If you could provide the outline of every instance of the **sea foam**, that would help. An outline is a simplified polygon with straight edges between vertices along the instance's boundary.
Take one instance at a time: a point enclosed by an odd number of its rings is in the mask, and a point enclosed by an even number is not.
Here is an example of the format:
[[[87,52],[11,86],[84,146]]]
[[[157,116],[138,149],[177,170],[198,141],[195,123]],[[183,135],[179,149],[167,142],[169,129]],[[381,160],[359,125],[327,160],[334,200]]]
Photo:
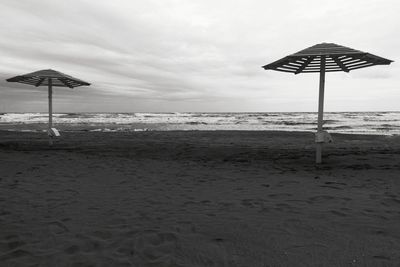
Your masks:
[[[179,130],[260,130],[295,131],[316,131],[317,114],[310,112],[231,113],[177,113],[57,113],[53,115],[53,123],[65,130],[73,131],[78,130],[110,132],[127,131],[137,131],[156,130],[160,131]],[[330,132],[339,133],[374,134],[395,135],[400,134],[400,112],[326,112],[324,116],[324,128]],[[24,131],[29,130],[36,125],[43,124],[42,129],[48,121],[48,115],[44,113],[5,113],[0,115],[0,129]]]

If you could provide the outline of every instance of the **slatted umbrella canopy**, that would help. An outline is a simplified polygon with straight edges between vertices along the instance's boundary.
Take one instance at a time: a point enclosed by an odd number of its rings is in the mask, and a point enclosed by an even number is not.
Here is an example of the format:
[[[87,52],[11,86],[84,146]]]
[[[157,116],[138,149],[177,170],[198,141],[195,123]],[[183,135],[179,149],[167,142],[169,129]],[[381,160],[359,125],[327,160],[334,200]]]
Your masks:
[[[325,76],[325,72],[335,72],[340,71],[349,72],[353,70],[376,65],[388,65],[393,61],[369,53],[332,43],[322,43],[310,47],[263,66],[264,70],[273,70],[297,74],[302,73],[320,73],[319,94],[318,117],[318,125],[316,137],[316,163],[322,163],[322,145],[326,140],[330,138],[329,134],[323,130],[323,114],[324,98]]]
[[[17,82],[37,86],[35,87],[42,86],[48,86],[50,85],[60,87],[67,87],[72,88],[80,86],[88,86],[91,84],[63,73],[50,69],[42,70],[22,75],[7,79],[8,82]]]
[[[320,72],[322,63],[324,62],[325,68],[325,72],[334,72],[341,71],[348,72],[357,69],[377,65],[388,65],[393,61],[368,53],[332,43],[322,43],[310,47],[271,63],[262,67],[266,70],[273,70],[294,73],[294,74],[305,73]]]
[[[12,78],[7,79],[8,82],[17,82],[30,85],[33,85],[37,87],[42,86],[48,86],[49,112],[49,123],[48,127],[49,143],[51,146],[53,143],[53,137],[59,133],[55,128],[52,128],[52,86],[73,88],[80,86],[88,86],[91,84],[89,83],[73,77],[69,75],[50,69],[46,70],[42,70],[22,75],[16,76]]]

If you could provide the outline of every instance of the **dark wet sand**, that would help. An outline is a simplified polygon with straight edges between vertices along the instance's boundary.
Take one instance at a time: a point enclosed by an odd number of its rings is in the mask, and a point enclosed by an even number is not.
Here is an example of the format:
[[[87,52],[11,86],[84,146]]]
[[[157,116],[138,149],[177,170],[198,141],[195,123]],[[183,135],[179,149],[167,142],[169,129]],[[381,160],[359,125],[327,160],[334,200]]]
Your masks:
[[[333,135],[336,143],[325,146],[323,164],[317,167],[314,163],[313,133],[216,131],[208,132],[66,133],[50,149],[43,133],[0,132],[0,266],[250,266],[400,266],[400,137],[345,135]]]

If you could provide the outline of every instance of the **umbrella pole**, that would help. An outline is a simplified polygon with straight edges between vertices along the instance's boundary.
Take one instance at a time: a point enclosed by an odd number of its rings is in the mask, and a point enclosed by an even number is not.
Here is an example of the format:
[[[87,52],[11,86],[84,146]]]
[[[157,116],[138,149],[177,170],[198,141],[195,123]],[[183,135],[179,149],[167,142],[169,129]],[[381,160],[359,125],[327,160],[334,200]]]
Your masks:
[[[324,99],[324,95],[325,75],[325,66],[326,60],[325,56],[321,56],[320,71],[319,95],[318,116],[318,124],[317,133],[322,133],[323,127],[323,119]],[[316,145],[316,163],[318,164],[322,162],[322,142],[317,142]]]
[[[49,145],[52,146],[53,144],[53,138],[51,134],[52,122],[52,80],[50,77],[48,80],[48,102],[49,120],[48,131],[49,141]]]

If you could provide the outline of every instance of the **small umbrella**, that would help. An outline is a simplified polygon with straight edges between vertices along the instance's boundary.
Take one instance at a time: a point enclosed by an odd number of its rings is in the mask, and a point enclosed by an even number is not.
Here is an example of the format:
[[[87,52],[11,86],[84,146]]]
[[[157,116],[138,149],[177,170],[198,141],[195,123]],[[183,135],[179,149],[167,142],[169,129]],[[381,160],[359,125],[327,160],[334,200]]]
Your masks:
[[[294,73],[294,74],[320,72],[319,95],[318,118],[318,127],[316,137],[316,163],[321,163],[322,159],[322,145],[329,136],[326,132],[323,131],[323,116],[324,94],[325,72],[332,72],[341,71],[348,72],[357,69],[377,65],[388,65],[393,61],[368,53],[331,43],[322,43],[310,47],[276,61],[262,67],[266,70],[273,70]]]
[[[80,86],[88,86],[91,84],[86,82],[68,75],[62,73],[54,70],[49,69],[47,70],[42,70],[31,73],[26,74],[7,79],[8,82],[17,82],[37,86],[48,86],[49,112],[49,123],[48,127],[49,143],[50,145],[54,144],[52,138],[57,131],[52,127],[52,88],[53,86],[74,88]]]

